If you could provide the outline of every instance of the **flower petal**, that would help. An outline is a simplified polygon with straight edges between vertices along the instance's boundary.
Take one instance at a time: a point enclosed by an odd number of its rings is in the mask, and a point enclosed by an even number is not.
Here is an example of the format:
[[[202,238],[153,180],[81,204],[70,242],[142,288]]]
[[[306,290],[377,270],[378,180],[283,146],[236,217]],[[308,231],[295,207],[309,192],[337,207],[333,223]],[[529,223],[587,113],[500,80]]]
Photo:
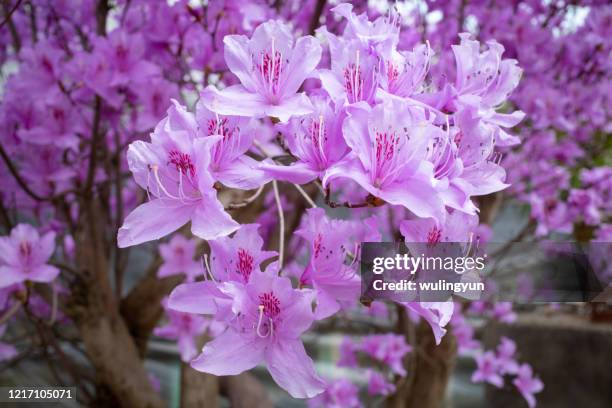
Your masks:
[[[192,217],[191,231],[195,235],[206,240],[210,240],[229,235],[238,229],[240,225],[234,221],[230,215],[225,211],[223,206],[214,195],[210,195],[203,198],[202,202],[196,207]]]
[[[306,78],[317,66],[321,58],[321,46],[318,40],[312,36],[305,36],[298,39],[292,52],[292,57],[289,62],[284,73],[286,79],[282,85],[284,96],[290,96],[296,93]]]
[[[282,99],[277,105],[267,105],[265,109],[266,116],[278,118],[282,122],[286,122],[293,116],[302,116],[314,112],[314,108],[309,98],[303,93],[299,93],[288,98]]]
[[[301,341],[298,339],[292,340],[279,341],[270,347],[266,352],[265,357],[269,371],[275,381],[280,387],[284,389],[294,398],[311,398],[319,394],[325,390],[326,384],[315,372],[313,361],[307,354]]]
[[[287,166],[276,165],[268,163],[261,163],[259,166],[266,174],[276,180],[285,181],[300,184],[305,184],[317,178],[318,176],[318,172],[312,169],[308,164],[301,162],[297,162],[297,163]]]
[[[216,179],[226,186],[231,188],[235,188],[245,190],[255,189],[270,181],[270,177],[265,174],[259,167],[259,162],[247,156],[241,156],[222,167],[222,169],[215,172]]]
[[[266,342],[254,336],[248,337],[237,332],[230,328],[222,334],[206,344],[203,349],[202,354],[191,362],[191,367],[199,371],[219,376],[224,375],[236,375],[253,368],[263,360]]]
[[[256,83],[253,77],[252,67],[253,63],[251,58],[251,54],[248,46],[249,40],[245,35],[228,35],[223,38],[224,46],[224,57],[228,67],[239,79],[243,86],[250,92],[256,92]]]
[[[190,218],[194,211],[194,205],[185,205],[178,200],[162,199],[155,199],[139,206],[128,215],[118,232],[117,239],[118,246],[122,248],[161,238],[173,232],[189,221]]]
[[[219,302],[222,302],[225,295],[219,290],[214,282],[208,281],[203,282],[187,283],[179,285],[171,292],[168,301],[168,307],[173,310],[186,313],[203,314],[215,315],[218,310]]]
[[[267,103],[263,96],[256,93],[250,93],[247,89],[240,85],[234,85],[226,88],[220,91],[213,86],[209,86],[201,93],[201,97],[204,104],[208,109],[222,115],[229,115],[244,116],[256,118],[266,117],[265,110]]]

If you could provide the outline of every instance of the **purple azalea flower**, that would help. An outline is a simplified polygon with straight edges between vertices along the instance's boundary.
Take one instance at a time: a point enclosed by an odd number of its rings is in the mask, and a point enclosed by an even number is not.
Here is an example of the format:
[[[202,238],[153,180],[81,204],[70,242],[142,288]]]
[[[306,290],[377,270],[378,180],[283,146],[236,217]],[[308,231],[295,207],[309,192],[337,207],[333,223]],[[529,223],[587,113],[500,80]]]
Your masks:
[[[146,51],[146,46],[142,34],[129,34],[126,30],[118,29],[113,31],[106,37],[96,37],[95,46],[95,51],[100,54],[103,58],[110,62],[113,73],[110,82],[106,86],[113,86],[126,85],[132,83],[132,80],[141,80],[145,77],[155,76],[160,74],[158,66],[148,61],[143,58]]]
[[[516,343],[510,339],[506,337],[502,337],[500,343],[496,348],[497,356],[497,360],[499,364],[501,374],[515,374],[518,372],[519,368],[518,364],[515,358],[516,350]]]
[[[371,335],[364,338],[360,346],[360,350],[376,360],[388,365],[391,370],[396,374],[403,376],[407,375],[403,362],[404,355],[412,351],[412,347],[406,343],[404,336],[391,333],[387,334]]]
[[[325,172],[329,167],[339,161],[347,153],[348,148],[342,135],[342,123],[345,115],[342,111],[334,110],[329,101],[321,98],[313,99],[315,112],[307,116],[291,119],[287,126],[283,127],[284,138],[292,154],[298,158],[297,162],[289,166],[285,166],[263,163],[259,166],[269,175],[278,180],[283,180],[300,184],[304,184],[316,179],[322,179]]]
[[[434,165],[434,175],[437,181],[436,186],[444,202],[448,206],[470,214],[475,214],[477,209],[471,200],[471,196],[484,195],[503,190],[510,185],[505,184],[506,174],[504,168],[499,165],[500,155],[494,153],[494,129],[481,120],[473,108],[468,107],[461,110],[455,115],[457,130],[451,138],[451,132],[445,132],[437,128],[433,131],[434,141],[428,157]]]
[[[373,22],[369,20],[367,13],[356,15],[353,11],[353,6],[349,3],[342,3],[330,10],[340,16],[344,17],[347,21],[342,37],[356,38],[364,43],[373,46],[382,43],[389,42],[393,45],[397,44],[399,40],[400,27],[397,19],[397,15],[390,13],[386,16],[382,16],[378,18]]]
[[[476,356],[477,370],[472,374],[471,381],[476,383],[481,382],[486,382],[491,384],[498,388],[503,386],[504,381],[500,373],[500,368],[499,363],[495,355],[492,351],[488,351],[483,354]]]
[[[0,362],[12,359],[18,355],[17,349],[13,346],[9,344],[0,341]],[[3,324],[0,328],[0,339],[4,335],[7,326]]]
[[[385,377],[379,372],[375,370],[367,370],[368,384],[367,389],[369,394],[373,396],[379,395],[386,396],[391,394],[395,392],[396,388],[394,384],[387,381]]]
[[[147,83],[142,86],[137,87],[135,90],[139,100],[142,104],[142,108],[138,113],[137,119],[135,125],[135,129],[139,131],[147,131],[155,126],[165,115],[167,108],[167,101],[171,99],[179,96],[178,88],[175,84],[160,77],[151,79],[147,79]]]
[[[517,65],[517,60],[500,59],[505,47],[494,41],[488,41],[488,49],[482,52],[480,50],[481,45],[478,41],[472,40],[469,33],[460,34],[461,44],[452,46],[457,66],[457,73],[455,87],[458,96],[459,104],[464,104],[476,106],[482,120],[496,128],[496,143],[500,146],[514,145],[520,143],[519,139],[506,133],[502,128],[512,127],[519,123],[525,116],[523,112],[517,111],[510,114],[497,113],[495,109],[505,101],[518,84],[523,71]]]
[[[308,357],[299,336],[308,329],[314,320],[312,309],[313,293],[309,291],[292,289],[290,279],[277,276],[277,268],[271,265],[266,272],[256,272],[250,275],[249,283],[227,282],[219,285],[219,290],[231,302],[231,313],[225,316],[229,326],[226,331],[205,345],[202,354],[190,363],[194,369],[215,375],[236,375],[252,368],[264,361],[275,382],[295,398],[311,398],[325,390],[325,382],[316,374],[312,360]],[[192,297],[171,295],[170,306],[176,310],[185,310],[198,313],[210,313],[210,298],[204,293],[192,293]]]
[[[342,106],[354,104],[363,101],[373,104],[378,84],[379,57],[376,51],[367,47],[358,39],[350,39],[343,37],[339,37],[327,31],[324,26],[317,31],[327,39],[331,56],[331,69],[318,69],[318,77],[324,90],[333,101],[336,106]]]
[[[55,232],[51,231],[41,237],[35,228],[27,224],[19,224],[11,230],[10,236],[0,237],[0,288],[4,288],[14,284],[28,281],[49,283],[54,280],[59,273],[59,269],[47,264],[55,249]]]
[[[434,218],[417,218],[410,220],[405,220],[400,223],[400,232],[405,238],[405,242],[409,245],[412,243],[426,243],[430,248],[440,243],[466,243],[470,241],[470,234],[478,224],[478,216],[466,214],[458,211],[452,211],[446,216],[443,224],[438,223]]]
[[[306,94],[296,93],[305,79],[317,66],[321,57],[321,45],[313,36],[304,36],[295,41],[288,25],[280,21],[269,21],[258,26],[250,39],[242,35],[229,35],[224,37],[225,51],[224,49],[225,60],[230,70],[239,78],[241,85],[231,86],[220,91],[210,85],[203,93],[202,97],[207,108],[220,114],[256,117],[275,117],[284,123],[291,117],[312,113],[313,107]]]
[[[254,271],[261,272],[260,266],[262,262],[278,254],[273,251],[262,251],[264,241],[258,233],[259,225],[255,224],[245,224],[235,233],[233,237],[224,237],[209,241],[211,252],[210,256],[211,262],[211,272],[215,279],[222,282],[233,281],[247,284]]]
[[[342,178],[353,180],[372,195],[395,205],[402,205],[420,217],[431,217],[441,220],[445,215],[444,206],[433,185],[434,176],[432,164],[424,159],[429,139],[425,132],[428,128],[425,124],[423,112],[403,102],[389,100],[371,109],[363,105],[348,110],[349,114],[343,125],[344,138],[352,151],[342,160],[328,170],[323,180],[324,186],[328,186],[333,179]]]
[[[422,317],[429,324],[432,330],[436,344],[438,346],[447,331],[444,327],[448,324],[452,317],[454,309],[454,303],[449,301],[450,302],[404,302],[402,303],[412,315]]]
[[[387,93],[401,97],[408,98],[421,91],[426,77],[429,70],[432,53],[429,43],[416,45],[412,51],[394,51],[388,59],[382,62],[385,65],[380,69],[383,73],[380,77],[380,87]]]
[[[251,148],[256,133],[251,124],[251,120],[247,118],[234,116],[222,116],[207,109],[203,100],[201,98],[196,107],[196,118],[199,128],[198,136],[221,136],[221,139],[217,141],[211,151],[210,171],[214,179],[231,188],[247,190],[257,188],[269,180],[258,167],[260,163],[244,154]]]
[[[493,305],[493,309],[491,311],[491,318],[498,320],[503,323],[512,323],[516,320],[517,316],[515,312],[513,311],[513,307],[511,302],[497,302]]]
[[[354,251],[354,249],[344,247],[351,242],[351,238],[355,238],[359,231],[359,225],[346,221],[330,220],[326,217],[323,208],[313,208],[308,210],[303,226],[294,233],[308,241],[310,245],[311,257],[309,264],[300,278],[300,285],[312,285],[317,293],[317,306],[315,314],[317,319],[322,319],[330,316],[338,311],[341,307],[341,303],[354,304],[359,296],[361,285],[361,279],[354,269],[344,263],[348,251]],[[361,242],[355,239],[355,243]]]
[[[337,365],[341,367],[346,367],[355,368],[358,366],[358,362],[356,353],[358,350],[358,346],[354,343],[352,339],[348,337],[344,337],[340,345],[339,350],[339,357]]]
[[[168,318],[167,324],[163,326],[154,329],[154,334],[160,337],[177,341],[178,348],[183,362],[188,362],[197,355],[196,341],[196,337],[206,332],[209,322],[206,318],[197,315],[175,311],[168,307],[166,298],[162,302],[165,312]]]
[[[544,387],[542,381],[538,378],[533,376],[532,367],[528,364],[523,364],[518,368],[517,377],[513,381],[513,383],[528,403],[529,408],[534,408],[536,405],[536,401],[533,395],[542,391]]]
[[[362,405],[359,400],[359,389],[357,386],[347,379],[339,379],[330,383],[325,392],[309,400],[308,405],[309,408],[360,408]]]
[[[237,229],[238,225],[224,210],[223,206],[216,197],[216,191],[213,187],[214,180],[208,170],[214,145],[222,136],[197,137],[197,125],[194,117],[177,102],[173,101],[174,105],[168,111],[168,116],[159,123],[151,136],[152,143],[138,141],[131,144],[128,150],[128,163],[137,183],[149,193],[151,200],[139,206],[128,215],[118,233],[118,246],[123,247],[135,245],[148,241],[158,239],[174,231],[191,220],[191,231],[197,236],[203,239],[212,239],[229,234]]]
[[[168,244],[160,244],[159,250],[164,262],[158,271],[158,278],[184,273],[189,281],[193,281],[198,275],[203,273],[203,269],[201,263],[193,259],[196,254],[197,241],[193,239],[190,240],[179,234],[175,234]]]
[[[457,341],[458,347],[460,353],[478,348],[479,342],[474,339],[474,328],[470,324],[466,322],[464,316],[459,313],[455,313],[452,317],[451,322],[453,335],[454,335]]]

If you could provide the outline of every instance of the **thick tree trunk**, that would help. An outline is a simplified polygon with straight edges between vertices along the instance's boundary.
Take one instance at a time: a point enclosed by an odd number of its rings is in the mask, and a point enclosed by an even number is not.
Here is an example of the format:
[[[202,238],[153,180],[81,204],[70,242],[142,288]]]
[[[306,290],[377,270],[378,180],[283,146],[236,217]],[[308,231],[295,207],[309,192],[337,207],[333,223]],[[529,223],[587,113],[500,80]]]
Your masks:
[[[218,378],[212,375],[196,371],[187,364],[182,363],[181,368],[181,408],[213,408],[219,406],[218,396],[219,390],[219,383]]]
[[[436,346],[430,326],[422,320],[416,328],[415,332],[416,345],[412,345],[414,349],[408,357],[408,375],[397,383],[397,392],[387,400],[387,408],[441,408],[445,397],[447,385],[455,363],[457,349],[456,340],[450,331],[445,335],[440,345]],[[408,331],[408,327],[405,333],[407,337],[412,337]]]
[[[100,209],[92,198],[87,198],[83,205],[85,212],[78,223],[83,226],[77,234],[76,257],[78,273],[71,285],[71,297],[66,311],[74,321],[80,332],[89,359],[95,371],[98,401],[97,405],[106,405],[110,401],[112,405],[128,407],[162,407],[163,403],[152,387],[135,343],[121,315],[110,284],[107,252],[105,246],[104,218]]]

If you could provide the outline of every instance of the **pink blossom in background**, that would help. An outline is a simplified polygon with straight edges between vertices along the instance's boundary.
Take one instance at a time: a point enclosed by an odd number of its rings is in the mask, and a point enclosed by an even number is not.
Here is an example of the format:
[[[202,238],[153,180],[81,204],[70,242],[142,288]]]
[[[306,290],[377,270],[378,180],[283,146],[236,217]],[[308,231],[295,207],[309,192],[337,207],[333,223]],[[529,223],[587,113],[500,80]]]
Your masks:
[[[41,237],[35,228],[27,224],[19,224],[11,230],[10,236],[0,237],[0,287],[4,288],[14,284],[28,281],[49,283],[54,280],[59,273],[59,269],[47,263],[55,250],[55,242],[56,234],[51,231]]]
[[[201,262],[194,259],[196,254],[197,241],[193,239],[190,240],[177,233],[168,243],[160,245],[160,253],[164,261],[158,271],[158,277],[165,277],[182,273],[186,275],[188,280],[193,280],[204,272]]]

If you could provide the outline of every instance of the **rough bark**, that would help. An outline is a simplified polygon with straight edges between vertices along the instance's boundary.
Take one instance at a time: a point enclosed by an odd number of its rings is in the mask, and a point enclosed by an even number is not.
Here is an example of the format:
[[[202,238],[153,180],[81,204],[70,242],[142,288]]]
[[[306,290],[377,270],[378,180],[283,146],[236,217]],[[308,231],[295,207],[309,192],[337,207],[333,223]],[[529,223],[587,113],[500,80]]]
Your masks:
[[[106,253],[104,227],[104,217],[99,216],[100,212],[95,200],[87,196],[83,202],[84,211],[79,223],[82,226],[77,236],[77,246],[76,263],[79,272],[71,286],[71,297],[66,311],[74,321],[80,332],[90,362],[95,370],[98,401],[94,405],[109,405],[132,407],[162,407],[163,403],[152,387],[135,343],[124,320],[119,313],[118,306],[114,299],[109,279],[109,271]]]
[[[192,408],[203,407],[201,408],[216,407],[219,405],[218,397],[219,389],[219,384],[218,377],[212,375],[199,372],[191,368],[188,364],[182,363],[181,368],[181,408]]]
[[[228,376],[219,378],[221,389],[221,393],[228,398],[232,408],[272,408],[273,406],[265,389],[261,383],[252,375],[246,372],[236,376]]]
[[[145,355],[149,338],[156,325],[163,314],[163,309],[161,305],[161,301],[164,296],[168,295],[175,286],[182,282],[184,278],[182,275],[171,276],[164,278],[157,278],[157,270],[161,263],[156,260],[146,274],[122,301],[120,307],[121,313],[127,324],[137,346],[141,358]]]
[[[442,407],[446,392],[447,385],[454,367],[457,349],[456,340],[450,331],[445,335],[440,345],[436,346],[430,326],[422,320],[415,331],[416,344],[413,351],[409,357],[410,361],[408,376],[398,382],[396,393],[387,400],[387,408],[438,408]],[[406,336],[411,335],[406,332]]]

